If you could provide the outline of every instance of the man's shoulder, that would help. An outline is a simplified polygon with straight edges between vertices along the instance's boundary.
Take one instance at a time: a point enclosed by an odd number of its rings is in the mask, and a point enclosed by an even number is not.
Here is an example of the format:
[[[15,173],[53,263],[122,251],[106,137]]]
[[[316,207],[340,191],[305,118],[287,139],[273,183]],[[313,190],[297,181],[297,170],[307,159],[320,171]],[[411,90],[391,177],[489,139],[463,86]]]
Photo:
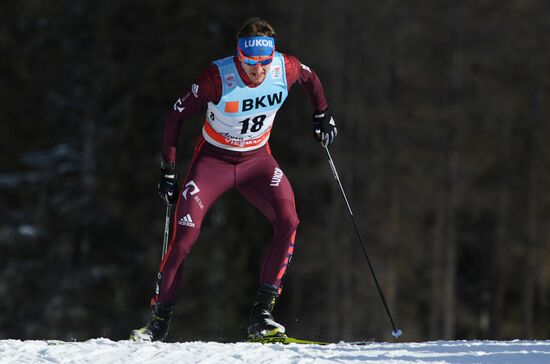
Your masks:
[[[212,61],[211,65],[219,67],[221,67],[234,64],[234,56],[229,56],[222,58]]]
[[[203,82],[215,83],[218,78],[219,80],[220,76],[220,71],[217,65],[213,63],[211,63],[207,68],[203,70],[201,74],[199,75],[198,79]]]
[[[285,63],[291,63],[296,64],[296,63],[300,64],[300,63],[299,59],[295,56],[285,52],[280,52],[279,50],[279,52],[285,61]]]
[[[283,58],[284,62],[285,69],[287,74],[293,74],[298,72],[301,67],[301,63],[299,59],[291,54],[280,52]]]
[[[280,52],[284,60],[284,65],[288,83],[291,85],[298,79],[301,69],[301,64],[300,60],[296,57],[287,53]]]
[[[201,94],[207,102],[218,100],[220,96],[221,84],[221,78],[219,69],[216,65],[212,63],[200,73],[194,83],[202,90]]]

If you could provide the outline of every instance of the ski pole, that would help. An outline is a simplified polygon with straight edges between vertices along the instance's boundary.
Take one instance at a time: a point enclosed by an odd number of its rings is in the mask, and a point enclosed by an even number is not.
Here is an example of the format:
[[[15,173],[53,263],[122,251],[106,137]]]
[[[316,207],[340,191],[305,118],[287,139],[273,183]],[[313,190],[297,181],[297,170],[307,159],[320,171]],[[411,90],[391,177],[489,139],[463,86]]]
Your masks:
[[[365,257],[367,262],[374,281],[383,304],[390,321],[393,329],[392,334],[395,338],[397,338],[402,335],[402,331],[396,327],[392,316],[383,293],[380,286],[375,273],[374,269],[372,265],[365,246],[356,222],[350,205],[347,198],[341,182],[331,155],[327,146],[323,146],[327,156],[329,165],[339,187],[346,205],[358,239],[362,248]]]
[[[164,229],[163,244],[161,260],[163,260],[165,255],[167,251],[169,238],[170,226],[171,217],[173,205],[168,203],[167,205],[166,203],[165,222]]]

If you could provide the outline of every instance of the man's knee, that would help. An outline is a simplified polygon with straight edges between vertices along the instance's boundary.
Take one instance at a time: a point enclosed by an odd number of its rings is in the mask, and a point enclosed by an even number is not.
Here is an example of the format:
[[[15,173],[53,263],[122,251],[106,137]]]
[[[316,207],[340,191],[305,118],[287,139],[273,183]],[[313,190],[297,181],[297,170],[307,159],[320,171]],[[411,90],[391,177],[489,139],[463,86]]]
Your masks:
[[[278,219],[277,224],[278,229],[284,231],[291,233],[297,230],[299,224],[299,220],[295,212],[294,214],[287,214]]]

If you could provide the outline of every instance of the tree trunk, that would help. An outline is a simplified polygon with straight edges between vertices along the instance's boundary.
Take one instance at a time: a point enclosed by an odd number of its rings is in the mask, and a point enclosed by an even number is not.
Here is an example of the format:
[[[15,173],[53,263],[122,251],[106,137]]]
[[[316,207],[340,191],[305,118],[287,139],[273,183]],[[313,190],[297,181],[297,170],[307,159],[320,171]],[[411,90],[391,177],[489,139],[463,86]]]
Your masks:
[[[459,3],[453,4],[450,8],[450,26],[451,66],[449,72],[449,84],[448,107],[450,111],[447,145],[447,170],[446,177],[447,201],[445,213],[445,229],[443,247],[444,254],[443,289],[443,338],[448,339],[453,339],[455,335],[456,313],[456,267],[457,255],[456,214],[458,206],[458,175],[459,155],[458,148],[462,111],[460,96],[462,85],[461,73],[463,54],[463,22],[464,12],[463,5]]]
[[[524,265],[524,280],[522,296],[522,313],[523,319],[522,338],[532,338],[534,334],[534,296],[539,267],[537,260],[540,235],[539,231],[539,220],[538,207],[540,192],[538,180],[540,167],[539,162],[542,143],[539,137],[543,122],[543,104],[545,96],[545,78],[546,58],[545,28],[547,19],[540,10],[536,30],[537,45],[536,46],[535,73],[532,78],[534,82],[533,88],[533,110],[527,143],[527,153],[526,157],[528,169],[527,214],[527,240],[525,246]]]
[[[498,188],[496,237],[493,241],[490,257],[490,282],[491,300],[489,310],[489,338],[494,339],[498,339],[501,335],[501,330],[502,308],[504,302],[505,284],[502,278],[504,260],[503,247],[509,246],[509,231],[508,226],[510,210],[510,203],[509,178],[510,170],[508,169],[511,153],[510,149],[511,143],[511,128],[509,120],[507,119],[501,121],[500,133],[501,132],[499,148],[499,175]]]

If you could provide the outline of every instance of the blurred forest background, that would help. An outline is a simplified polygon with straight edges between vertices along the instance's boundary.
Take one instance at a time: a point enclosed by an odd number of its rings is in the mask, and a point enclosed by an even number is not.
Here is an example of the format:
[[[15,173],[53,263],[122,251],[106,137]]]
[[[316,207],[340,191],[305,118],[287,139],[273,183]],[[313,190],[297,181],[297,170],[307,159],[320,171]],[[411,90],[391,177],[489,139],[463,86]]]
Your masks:
[[[1,1],[0,12],[0,338],[82,340],[103,336],[120,340],[146,322],[162,245],[164,206],[156,192],[164,115],[210,61],[235,53],[235,32],[249,16],[266,17],[279,32],[278,50],[295,55],[319,74],[340,133],[331,150],[393,317],[404,332],[403,340],[550,338],[550,150],[544,143],[550,139],[550,2],[542,0],[316,1],[271,2],[227,1],[20,1]],[[293,336],[330,340],[391,339],[391,328],[321,147],[311,138],[311,105],[304,91],[296,84],[278,117],[271,141],[272,150],[294,186],[300,220],[296,250],[275,315]],[[235,191],[224,196],[210,212],[197,245],[185,263],[170,340],[235,340],[243,337],[264,251],[271,234],[269,223]],[[205,115],[201,113],[185,122],[178,150],[178,172],[184,174]]]

